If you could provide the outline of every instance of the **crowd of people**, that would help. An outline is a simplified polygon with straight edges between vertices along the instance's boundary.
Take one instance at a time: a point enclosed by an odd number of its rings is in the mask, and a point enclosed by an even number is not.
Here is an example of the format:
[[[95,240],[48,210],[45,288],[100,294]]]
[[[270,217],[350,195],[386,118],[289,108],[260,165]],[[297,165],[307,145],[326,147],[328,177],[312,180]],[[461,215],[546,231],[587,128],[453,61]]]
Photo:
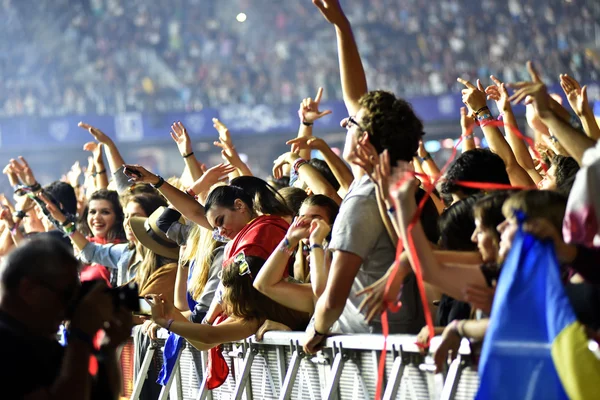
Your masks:
[[[0,116],[28,115],[107,114],[128,111],[166,112],[171,111],[189,111],[232,104],[281,106],[293,103],[314,87],[323,86],[330,99],[342,99],[334,49],[328,46],[335,32],[325,28],[323,20],[311,17],[311,2],[284,2],[274,8],[272,2],[231,0],[215,2],[192,0],[161,2],[106,0],[37,2],[4,0],[0,6],[6,21],[2,28],[0,64]],[[438,95],[457,90],[455,76],[478,77],[496,74],[511,82],[526,78],[525,58],[530,56],[546,68],[547,78],[555,81],[559,73],[568,70],[579,81],[587,82],[599,79],[600,59],[589,46],[596,36],[600,7],[593,1],[576,2],[531,0],[500,2],[447,0],[435,3],[423,1],[347,0],[344,5],[353,24],[369,82],[405,96]],[[240,24],[235,18],[242,11],[248,19]]]
[[[221,344],[274,330],[305,331],[304,352],[316,354],[329,334],[382,333],[382,312],[400,302],[403,306],[386,316],[390,334],[415,334],[425,349],[433,335],[443,336],[434,357],[438,371],[457,353],[461,338],[484,341],[493,309],[496,287],[516,239],[524,232],[553,245],[564,288],[576,316],[590,339],[599,341],[598,192],[597,174],[600,167],[600,130],[589,103],[586,90],[563,64],[552,64],[570,105],[562,106],[549,95],[538,70],[548,65],[525,62],[526,75],[506,73],[507,83],[494,76],[490,86],[466,79],[469,71],[440,67],[455,78],[465,105],[460,116],[462,152],[442,171],[423,147],[423,125],[408,102],[389,91],[368,90],[364,66],[381,51],[392,51],[390,43],[382,49],[365,47],[364,57],[356,44],[364,35],[386,36],[364,30],[361,22],[387,21],[405,29],[421,21],[410,12],[378,14],[392,2],[374,2],[369,10],[345,6],[358,20],[356,32],[337,0],[322,0],[312,10],[305,4],[295,5],[311,24],[323,18],[337,38],[340,90],[349,114],[340,124],[347,132],[343,154],[339,157],[324,140],[312,135],[313,125],[330,112],[321,106],[324,89],[300,101],[297,137],[286,142],[290,150],[274,160],[272,175],[266,180],[256,177],[240,156],[223,121],[213,120],[224,163],[208,167],[196,158],[189,135],[181,121],[171,125],[171,135],[186,167],[182,175],[165,179],[142,166],[126,163],[110,135],[82,121],[79,125],[92,139],[83,148],[92,154],[82,181],[80,168],[70,171],[64,178],[43,187],[23,156],[12,159],[3,170],[15,192],[1,197],[0,230],[0,335],[6,343],[37,343],[26,362],[16,364],[0,380],[26,379],[31,358],[49,367],[44,379],[28,385],[1,385],[21,395],[57,397],[73,384],[82,392],[93,386],[116,395],[119,382],[109,372],[85,379],[90,356],[95,354],[103,369],[113,370],[115,349],[127,337],[132,323],[138,344],[154,340],[160,328],[202,350],[209,350],[209,388],[216,388],[226,380],[228,368],[219,350]],[[134,285],[150,306],[150,314],[132,316],[125,304],[116,309],[106,288],[130,288]],[[512,106],[523,102],[528,106],[528,123],[535,132],[535,145],[519,134]],[[154,25],[149,4],[146,17],[130,13],[133,2],[122,4],[120,18],[131,18],[147,28],[151,40]],[[508,4],[513,17],[497,25],[528,23],[530,4]],[[116,10],[122,3],[90,1],[96,19]],[[65,320],[68,343],[64,351],[56,347],[53,334]],[[292,32],[305,21],[287,16],[281,22],[281,31]],[[540,15],[560,21],[570,13],[554,14],[552,2]],[[107,52],[117,48],[110,36],[122,28],[117,24],[105,35]],[[476,148],[474,131],[481,130],[490,148]],[[447,1],[441,8],[448,17],[461,8]],[[562,50],[576,57],[568,39]],[[14,346],[1,352],[17,358]],[[397,259],[399,242],[408,247]],[[323,159],[310,158],[313,150],[319,150]],[[428,315],[435,315],[435,328],[428,324]],[[489,110],[494,102],[502,119]],[[109,379],[111,385],[98,385],[99,379]],[[332,36],[328,55],[336,50]],[[405,7],[419,15],[417,5]],[[214,50],[226,51],[222,42]],[[576,75],[582,72],[570,62]]]

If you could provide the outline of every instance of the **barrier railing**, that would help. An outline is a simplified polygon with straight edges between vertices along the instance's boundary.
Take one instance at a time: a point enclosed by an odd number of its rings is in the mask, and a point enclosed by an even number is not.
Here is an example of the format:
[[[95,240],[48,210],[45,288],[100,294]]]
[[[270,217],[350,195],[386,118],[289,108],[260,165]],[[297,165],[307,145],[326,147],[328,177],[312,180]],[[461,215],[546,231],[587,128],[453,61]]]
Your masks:
[[[377,366],[383,343],[383,335],[355,335],[335,336],[328,339],[323,350],[314,356],[305,354],[302,350],[303,332],[269,332],[259,343],[252,337],[240,342],[224,344],[223,355],[230,368],[230,373],[223,386],[211,391],[205,386],[206,366],[206,353],[199,351],[188,344],[180,352],[177,365],[168,383],[162,390],[159,398],[172,400],[263,399],[349,400],[374,398],[377,381]],[[472,361],[469,341],[463,340],[458,356],[449,366],[445,374],[433,374],[435,367],[429,354],[421,354],[415,343],[416,336],[406,335],[390,335],[388,339],[383,399],[415,400],[420,399],[465,400],[474,398],[478,387],[478,377]],[[162,357],[161,349],[167,336],[166,331],[159,331],[159,340],[149,345],[132,391],[131,399],[137,400],[146,379],[153,357]],[[440,338],[433,338],[430,351],[437,349]]]

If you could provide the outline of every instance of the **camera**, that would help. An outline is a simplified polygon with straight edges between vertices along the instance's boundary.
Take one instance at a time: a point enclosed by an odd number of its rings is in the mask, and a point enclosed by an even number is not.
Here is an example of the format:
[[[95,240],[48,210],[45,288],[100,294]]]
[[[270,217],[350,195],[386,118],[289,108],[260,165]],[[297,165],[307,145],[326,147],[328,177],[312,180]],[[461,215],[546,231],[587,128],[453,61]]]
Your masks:
[[[138,286],[135,282],[131,282],[126,285],[114,288],[107,288],[106,291],[110,294],[115,310],[122,306],[130,310],[134,313],[138,313],[140,310],[140,303]],[[74,301],[70,305],[67,314],[70,318],[81,301],[98,282],[105,282],[101,280],[92,280],[88,281],[82,282],[78,295]]]

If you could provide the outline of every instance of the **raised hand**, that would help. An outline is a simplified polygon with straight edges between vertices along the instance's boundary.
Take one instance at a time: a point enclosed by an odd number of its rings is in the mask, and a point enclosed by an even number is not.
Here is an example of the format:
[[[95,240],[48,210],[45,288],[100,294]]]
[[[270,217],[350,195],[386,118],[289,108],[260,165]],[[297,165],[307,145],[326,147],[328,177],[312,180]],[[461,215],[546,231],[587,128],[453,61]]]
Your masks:
[[[242,171],[247,168],[247,167],[240,157],[235,147],[232,142],[230,133],[228,129],[222,122],[215,118],[213,118],[213,127],[218,131],[219,135],[219,141],[212,142],[215,146],[221,148],[221,155],[224,161],[230,164],[235,167],[239,170]]]
[[[519,82],[521,83],[511,84],[510,87],[515,89],[514,94],[508,99],[514,104],[523,103],[526,105],[532,104],[537,114],[542,118],[546,117],[552,113],[549,102],[549,97],[546,86],[541,82]]]
[[[186,129],[182,123],[178,121],[171,126],[171,136],[176,143],[179,151],[182,156],[184,156],[192,153],[192,143],[188,133]]]
[[[30,167],[26,160],[21,156],[19,156],[19,161],[14,159],[10,159],[10,164],[12,169],[17,175],[20,180],[27,186],[34,186],[37,182],[34,176],[33,172]]]
[[[192,185],[191,189],[200,196],[201,192],[202,193],[208,192],[212,186],[225,179],[226,179],[228,174],[235,171],[235,167],[229,164],[221,163],[209,169]]]
[[[283,175],[283,168],[286,164],[291,166],[299,157],[298,153],[287,152],[282,155],[276,160],[274,162],[273,172],[272,170],[273,175],[276,179],[280,179]]]
[[[305,150],[307,149],[314,150],[312,149],[320,150],[328,145],[326,143],[323,139],[314,136],[312,137],[298,137],[294,139],[287,141],[286,144],[291,146],[291,153],[297,153],[301,150]]]
[[[76,161],[72,166],[68,173],[67,174],[67,179],[69,184],[73,187],[77,187],[79,184],[79,178],[83,172],[83,171],[79,162],[80,161]]]
[[[105,145],[109,145],[113,143],[112,139],[107,136],[107,135],[97,128],[83,122],[79,122],[78,126],[86,130],[94,137],[96,141]]]
[[[320,87],[314,100],[311,98],[307,98],[303,100],[298,111],[299,119],[304,123],[312,123],[317,120],[323,117],[332,113],[332,110],[319,111],[319,106],[322,96],[324,88]]]
[[[221,148],[225,150],[232,149],[234,148],[230,133],[228,129],[221,121],[216,118],[213,118],[213,127],[218,131],[219,135],[219,142],[214,141],[214,145]]]
[[[286,236],[290,244],[290,246],[294,247],[303,239],[308,238],[310,234],[311,220],[307,217],[296,217],[291,225],[288,230]]]
[[[495,101],[498,108],[501,112],[505,112],[511,109],[511,106],[509,100],[509,95],[507,90],[505,84],[493,75],[489,76],[495,84],[486,88],[485,91],[487,98]]]
[[[309,242],[312,244],[317,244],[321,245],[325,239],[329,234],[331,230],[331,226],[321,219],[313,219],[310,224],[310,231]]]
[[[123,173],[130,178],[131,182],[137,183],[158,184],[159,180],[158,176],[150,172],[143,167],[139,165],[124,165]]]
[[[45,205],[47,210],[53,218],[61,224],[67,221],[66,217],[54,203],[47,198],[44,194],[40,192],[37,196]]]
[[[578,81],[566,74],[560,74],[560,84],[567,97],[568,101],[572,108],[579,117],[583,117],[584,113],[590,110],[587,93],[587,85],[581,87]]]
[[[462,99],[463,103],[469,107],[471,113],[476,113],[483,108],[487,107],[485,90],[481,84],[480,80],[477,80],[477,86],[461,78],[457,78],[457,81],[467,87],[461,91],[462,95]]]
[[[339,3],[339,0],[313,0],[313,4],[317,7],[326,20],[330,23],[334,25],[339,25],[346,21],[346,17]]]
[[[3,205],[2,204],[0,211],[0,219],[6,228],[10,230],[14,228],[14,222],[12,216],[11,211],[7,206]]]
[[[7,164],[3,170],[3,174],[7,175],[7,177],[11,186],[14,187],[20,184],[20,182],[17,174],[14,168],[13,169],[13,164],[9,162],[9,164]]]
[[[91,152],[93,157],[92,161],[96,163],[98,163],[102,162],[103,151],[103,147],[102,143],[90,142],[86,142],[83,147],[83,150]],[[89,161],[88,164],[88,170],[90,166],[90,165]]]
[[[368,136],[364,136],[362,140],[358,143],[352,153],[353,164],[357,165],[363,169],[373,180],[376,171],[376,167],[379,162],[379,155],[377,151],[373,145],[368,141]]]

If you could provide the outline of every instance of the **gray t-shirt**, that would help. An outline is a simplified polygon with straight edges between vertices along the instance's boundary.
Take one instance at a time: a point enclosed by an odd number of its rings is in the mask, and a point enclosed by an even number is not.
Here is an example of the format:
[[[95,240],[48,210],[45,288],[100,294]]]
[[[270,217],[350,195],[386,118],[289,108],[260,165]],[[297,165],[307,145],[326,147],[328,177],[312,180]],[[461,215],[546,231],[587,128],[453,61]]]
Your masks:
[[[355,293],[374,283],[385,274],[394,261],[395,257],[395,245],[390,239],[380,215],[377,203],[374,183],[365,175],[353,183],[341,206],[332,230],[332,240],[329,246],[330,250],[348,252],[360,256],[363,262],[354,280],[350,294],[343,312],[334,328],[343,333],[362,333],[371,332],[378,333],[382,332],[380,316],[376,317],[369,327],[363,314],[359,313],[358,308],[364,297],[357,297]],[[418,291],[414,276],[409,276],[405,281],[400,301],[404,304],[398,313],[388,312],[388,317],[390,333],[418,333],[424,324],[422,309],[418,300]]]

